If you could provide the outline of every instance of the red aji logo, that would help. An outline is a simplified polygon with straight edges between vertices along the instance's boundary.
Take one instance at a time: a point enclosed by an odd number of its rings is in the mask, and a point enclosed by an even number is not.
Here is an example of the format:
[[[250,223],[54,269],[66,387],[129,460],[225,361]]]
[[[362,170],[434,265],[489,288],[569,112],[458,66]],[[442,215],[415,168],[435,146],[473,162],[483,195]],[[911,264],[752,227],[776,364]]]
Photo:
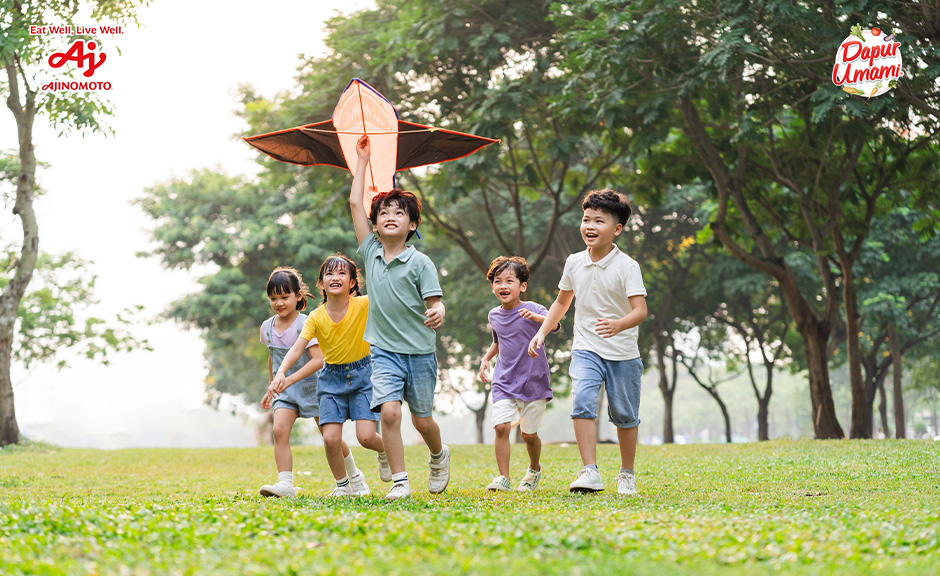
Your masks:
[[[59,52],[53,53],[48,59],[49,65],[54,68],[61,68],[66,62],[75,61],[77,68],[83,68],[87,63],[88,69],[82,74],[86,77],[92,77],[95,71],[106,59],[106,54],[102,53],[98,54],[99,58],[96,63],[94,51],[98,45],[93,41],[76,40],[66,53]],[[88,52],[86,55],[85,49],[87,43]]]

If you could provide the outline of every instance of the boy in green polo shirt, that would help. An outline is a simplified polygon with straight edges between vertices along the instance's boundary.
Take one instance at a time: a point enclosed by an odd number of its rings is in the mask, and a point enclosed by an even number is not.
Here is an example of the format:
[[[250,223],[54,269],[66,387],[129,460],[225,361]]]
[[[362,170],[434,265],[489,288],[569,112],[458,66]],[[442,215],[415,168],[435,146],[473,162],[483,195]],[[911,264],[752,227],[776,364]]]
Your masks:
[[[365,172],[371,156],[370,140],[364,134],[356,145],[358,160],[350,193],[350,206],[353,223],[360,246],[370,303],[364,338],[372,346],[373,388],[372,410],[381,414],[382,430],[386,453],[393,477],[393,485],[385,497],[389,502],[410,496],[411,491],[405,466],[404,451],[401,433],[402,401],[408,402],[413,424],[429,448],[429,491],[434,494],[443,492],[449,483],[450,469],[450,448],[442,442],[440,430],[432,415],[433,400],[437,377],[437,365],[435,351],[436,329],[442,325],[445,313],[436,267],[427,256],[406,243],[420,224],[420,202],[412,193],[396,189],[378,194],[373,200],[367,218],[363,205]]]

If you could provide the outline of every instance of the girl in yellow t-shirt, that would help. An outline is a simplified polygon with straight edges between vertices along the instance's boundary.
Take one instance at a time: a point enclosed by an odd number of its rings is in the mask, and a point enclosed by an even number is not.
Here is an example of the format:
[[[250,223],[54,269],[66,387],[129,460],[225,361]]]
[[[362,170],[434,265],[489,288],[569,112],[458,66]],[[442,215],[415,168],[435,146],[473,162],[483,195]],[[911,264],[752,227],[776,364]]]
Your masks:
[[[337,498],[365,494],[352,490],[343,462],[342,451],[342,425],[347,420],[355,420],[357,437],[361,446],[378,452],[380,480],[389,482],[393,479],[385,454],[383,440],[374,427],[379,415],[370,410],[372,395],[370,345],[363,339],[368,311],[368,296],[362,296],[359,289],[359,272],[354,262],[346,256],[338,253],[327,258],[320,268],[317,284],[323,296],[323,302],[307,319],[302,332],[288,353],[282,366],[287,366],[300,357],[309,341],[316,339],[323,354],[324,364],[318,375],[318,398],[322,431],[327,459],[336,481],[336,487],[330,495]],[[288,387],[285,373],[279,370],[271,384],[272,392],[278,394]]]

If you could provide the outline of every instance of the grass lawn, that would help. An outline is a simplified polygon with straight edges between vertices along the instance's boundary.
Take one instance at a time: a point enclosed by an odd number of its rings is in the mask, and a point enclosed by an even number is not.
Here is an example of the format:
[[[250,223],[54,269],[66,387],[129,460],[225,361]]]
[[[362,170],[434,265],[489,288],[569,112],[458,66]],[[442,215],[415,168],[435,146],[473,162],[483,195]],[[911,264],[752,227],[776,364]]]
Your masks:
[[[335,501],[324,497],[333,485],[321,448],[294,447],[296,483],[304,489],[296,501],[260,498],[257,487],[275,478],[272,449],[144,450],[109,451],[58,449],[37,445],[0,449],[0,571],[4,576],[24,574],[448,574],[457,573],[554,574],[825,574],[940,573],[940,444],[931,441],[776,441],[761,444],[640,447],[637,460],[639,498],[618,498],[614,478],[620,463],[616,446],[600,446],[600,466],[608,491],[576,496],[566,490],[579,466],[576,446],[545,446],[543,484],[536,494],[488,493],[483,488],[496,473],[491,446],[454,446],[451,485],[443,495],[429,496],[425,449],[406,448],[414,498],[387,505],[371,452],[353,449],[375,495],[362,499]],[[513,482],[517,485],[527,463],[522,446],[513,446]]]

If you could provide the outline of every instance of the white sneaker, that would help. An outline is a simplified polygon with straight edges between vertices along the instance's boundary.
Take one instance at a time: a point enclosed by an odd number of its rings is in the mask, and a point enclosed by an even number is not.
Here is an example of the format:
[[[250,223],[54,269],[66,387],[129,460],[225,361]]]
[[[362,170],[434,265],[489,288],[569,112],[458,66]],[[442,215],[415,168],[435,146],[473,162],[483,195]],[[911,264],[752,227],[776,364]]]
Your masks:
[[[409,498],[411,495],[410,483],[406,482],[398,482],[400,483],[395,483],[385,496],[385,500],[390,502],[405,498]]]
[[[429,478],[428,482],[429,488],[429,492],[433,494],[438,494],[444,491],[447,487],[449,483],[450,473],[450,449],[447,445],[443,445],[442,450],[443,454],[439,462],[435,463],[432,459],[429,459]]]
[[[379,477],[382,482],[392,482],[392,472],[386,456],[382,454],[378,454],[377,458],[379,466]]]
[[[292,485],[285,482],[277,482],[276,484],[270,485],[263,485],[260,490],[260,494],[265,497],[278,497],[295,498],[297,494],[296,490]]]
[[[357,475],[351,478],[349,485],[354,496],[366,496],[370,494],[370,490],[365,480],[364,474],[360,471]]]
[[[539,471],[535,471],[529,469],[516,490],[524,492],[527,491],[534,491],[538,486],[541,476],[541,468]]]
[[[625,472],[620,472],[617,477],[617,492],[622,495],[633,496],[637,495],[636,479],[634,474],[632,474]]]
[[[504,476],[500,475],[495,477],[491,483],[487,485],[486,489],[492,491],[507,491],[511,490],[511,484],[509,479]]]
[[[569,489],[572,492],[577,492],[581,493],[602,491],[605,489],[600,477],[599,472],[589,467],[584,467],[579,471],[575,480],[570,484]]]
[[[329,497],[334,498],[352,497],[358,495],[354,492],[351,483],[341,487],[337,485],[331,493],[330,493]]]

